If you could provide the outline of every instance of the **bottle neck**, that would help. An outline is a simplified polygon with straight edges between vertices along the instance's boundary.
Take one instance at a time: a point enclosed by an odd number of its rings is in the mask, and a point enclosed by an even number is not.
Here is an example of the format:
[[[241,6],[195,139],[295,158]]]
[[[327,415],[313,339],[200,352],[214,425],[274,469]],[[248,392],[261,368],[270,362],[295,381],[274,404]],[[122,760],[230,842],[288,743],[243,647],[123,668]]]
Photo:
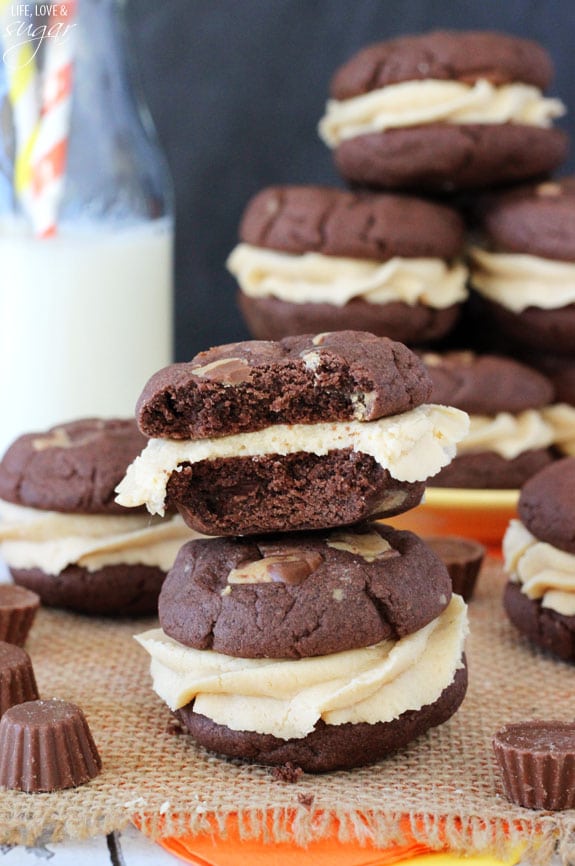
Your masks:
[[[68,157],[68,181],[63,198],[61,214],[63,219],[77,219],[79,214],[88,214],[90,219],[111,219],[123,221],[157,218],[172,215],[172,197],[168,171],[147,110],[135,85],[134,69],[121,0],[77,0],[77,25]]]
[[[147,109],[138,90],[130,43],[124,22],[124,0],[67,0],[58,4],[28,4],[10,9],[25,10],[30,19],[8,22],[27,35],[14,50],[27,52],[25,57],[8,52],[13,65],[6,64],[11,28],[2,33],[4,58],[0,72],[0,99],[4,121],[0,136],[0,211],[22,217],[36,232],[39,221],[50,224],[108,222],[128,224],[173,216],[173,196],[169,172]],[[45,10],[52,7],[60,11],[50,18]],[[30,83],[27,92],[21,83]]]

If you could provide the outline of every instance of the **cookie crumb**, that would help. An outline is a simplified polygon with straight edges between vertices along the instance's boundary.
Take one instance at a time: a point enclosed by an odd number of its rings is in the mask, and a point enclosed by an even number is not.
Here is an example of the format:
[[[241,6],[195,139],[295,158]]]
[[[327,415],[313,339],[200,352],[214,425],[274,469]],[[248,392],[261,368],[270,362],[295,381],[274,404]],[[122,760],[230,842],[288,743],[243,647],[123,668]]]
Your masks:
[[[277,766],[272,769],[272,775],[275,780],[290,783],[296,783],[303,774],[302,768],[291,763],[292,762],[287,762],[281,766]]]
[[[297,793],[297,799],[300,804],[307,808],[311,808],[315,799],[313,794],[305,794],[302,792]]]

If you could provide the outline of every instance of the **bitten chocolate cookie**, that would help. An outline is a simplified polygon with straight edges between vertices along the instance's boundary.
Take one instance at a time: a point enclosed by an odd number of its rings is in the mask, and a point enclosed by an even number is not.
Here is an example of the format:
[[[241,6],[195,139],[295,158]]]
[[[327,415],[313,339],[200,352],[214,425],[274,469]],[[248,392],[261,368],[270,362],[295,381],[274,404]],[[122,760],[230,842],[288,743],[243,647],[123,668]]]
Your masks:
[[[575,660],[575,541],[573,535],[575,520],[575,509],[572,492],[575,481],[575,458],[568,457],[557,461],[529,479],[521,491],[518,506],[519,520],[512,520],[506,531],[503,542],[505,566],[510,578],[505,590],[504,603],[507,614],[516,627],[532,641],[565,660]]]
[[[423,404],[431,385],[422,362],[403,345],[362,332],[342,332],[287,338],[278,343],[254,341],[211,349],[190,362],[161,370],[146,386],[137,407],[141,428],[154,436],[128,470],[118,489],[118,502],[128,507],[145,503],[151,513],[163,513],[167,503],[174,503],[190,527],[207,535],[237,535],[329,528],[399,513],[419,503],[426,479],[451,460],[455,445],[467,430],[467,416],[453,408]]]
[[[152,520],[143,508],[131,513],[114,502],[115,487],[146,442],[134,420],[81,419],[43,432],[25,434],[11,445],[0,464],[0,551],[16,583],[37,593],[44,604],[95,614],[136,615],[155,612],[160,587],[180,545],[193,536],[178,515]]]
[[[457,457],[431,481],[435,487],[515,489],[554,459],[551,447],[554,438],[552,426],[545,420],[542,410],[553,401],[553,388],[551,382],[539,372],[510,358],[488,355],[476,355],[470,352],[449,352],[442,355],[430,353],[423,356],[433,382],[432,399],[434,403],[447,403],[470,413],[470,433],[458,444]]]
[[[575,357],[575,212],[575,178],[569,177],[526,187],[498,196],[491,197],[481,211],[480,226],[484,237],[483,246],[472,247],[470,254],[471,280],[474,288],[481,298],[493,324],[518,345]]]
[[[374,524],[327,533],[303,534],[258,538],[224,538],[190,542],[182,547],[165,583],[159,601],[159,621],[165,633],[184,645],[247,658],[293,658],[324,655],[401,637],[417,630],[439,615],[451,599],[451,580],[440,559],[415,535]]]
[[[490,187],[535,178],[556,169],[566,158],[568,143],[565,133],[552,127],[552,120],[565,112],[559,100],[545,98],[542,93],[549,85],[553,72],[551,60],[545,50],[533,41],[494,32],[437,31],[426,34],[402,37],[365,47],[335,73],[331,86],[331,97],[319,126],[321,138],[333,149],[336,166],[346,180],[366,187],[448,191]]]
[[[454,209],[413,197],[385,194],[354,193],[320,186],[289,186],[264,189],[249,202],[239,227],[240,243],[229,256],[227,267],[239,281],[238,303],[252,335],[259,339],[280,339],[284,336],[347,329],[367,331],[409,344],[420,344],[441,338],[453,328],[466,295],[466,269],[460,260],[464,237],[464,224]]]
[[[218,346],[198,354],[190,362],[171,365],[155,373],[147,383],[137,403],[136,413],[140,429],[146,436],[176,439],[200,439],[256,431],[276,424],[310,424],[321,421],[372,420],[410,410],[424,402],[430,394],[430,381],[420,360],[402,344],[370,334],[348,331],[290,337],[277,342],[249,341]]]

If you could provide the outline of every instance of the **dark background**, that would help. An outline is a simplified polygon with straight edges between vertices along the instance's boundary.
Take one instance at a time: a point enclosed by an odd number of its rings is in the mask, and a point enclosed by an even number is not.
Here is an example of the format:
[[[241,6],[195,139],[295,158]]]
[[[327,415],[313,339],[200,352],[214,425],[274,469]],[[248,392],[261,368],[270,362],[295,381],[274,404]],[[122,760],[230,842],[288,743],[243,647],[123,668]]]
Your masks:
[[[142,86],[174,178],[176,194],[176,360],[188,360],[200,349],[249,336],[235,307],[235,283],[225,269],[225,260],[236,241],[238,223],[248,199],[262,187],[278,183],[321,183],[341,185],[331,164],[330,153],[317,136],[316,125],[322,113],[334,69],[365,44],[399,35],[439,28],[500,30],[540,40],[551,53],[557,73],[549,95],[558,95],[575,114],[575,0],[127,0],[129,38],[138,65]],[[573,115],[559,122],[573,135]],[[562,174],[574,169],[572,152]]]

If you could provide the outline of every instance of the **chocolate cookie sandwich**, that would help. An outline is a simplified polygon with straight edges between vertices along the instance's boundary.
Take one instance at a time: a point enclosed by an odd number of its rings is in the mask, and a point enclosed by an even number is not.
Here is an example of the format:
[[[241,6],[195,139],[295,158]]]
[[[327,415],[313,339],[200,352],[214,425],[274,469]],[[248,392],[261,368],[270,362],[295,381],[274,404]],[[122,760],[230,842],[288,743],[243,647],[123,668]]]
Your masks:
[[[354,193],[320,186],[269,187],[256,195],[248,205],[239,228],[240,242],[231,254],[226,265],[239,282],[238,304],[251,333],[257,339],[275,340],[285,336],[339,330],[363,330],[409,344],[422,344],[442,338],[453,328],[467,294],[466,283],[467,271],[461,260],[464,232],[463,222],[454,209],[412,197],[389,194]]]
[[[553,441],[554,447],[560,456],[575,456],[575,354],[571,357],[564,355],[551,355],[544,353],[537,353],[538,367],[550,378],[555,390],[555,403],[543,411],[544,417],[553,430]]]
[[[137,416],[141,431],[152,438],[118,487],[117,502],[127,507],[146,505],[151,514],[163,514],[168,503],[174,503],[190,527],[208,535],[237,535],[333,527],[403,512],[419,503],[428,477],[435,475],[453,456],[456,444],[467,431],[467,416],[455,408],[425,404],[432,385],[422,362],[404,345],[363,332],[345,331],[287,338],[278,342],[250,341],[217,347],[196,356],[191,362],[168,366],[150,379],[138,401]]]
[[[503,550],[505,566],[510,578],[505,590],[504,603],[507,614],[518,630],[536,644],[565,660],[575,660],[575,542],[573,532],[575,517],[575,505],[573,499],[573,486],[575,482],[575,457],[566,457],[545,468],[526,483],[521,491],[518,507],[518,520],[511,520],[503,540]]]
[[[195,541],[183,546],[163,588],[159,602],[160,629],[149,630],[136,638],[152,657],[151,668],[155,691],[174,711],[197,742],[218,753],[268,764],[291,763],[313,773],[373,763],[453,715],[464,697],[467,679],[463,648],[467,627],[465,604],[459,596],[452,596],[449,575],[439,558],[415,535],[375,524],[303,534]]]
[[[569,177],[526,187],[491,198],[481,211],[480,226],[483,236],[483,245],[472,247],[470,252],[471,285],[481,297],[494,323],[508,339],[520,346],[575,357],[575,177]]]
[[[336,72],[331,84],[331,97],[319,127],[321,137],[334,152],[336,166],[346,180],[366,187],[446,191],[482,188],[532,179],[555,170],[566,158],[568,143],[566,133],[552,127],[553,119],[565,113],[561,101],[542,96],[554,73],[548,53],[534,41],[493,32],[436,31],[426,34],[402,37],[365,47]]]
[[[470,414],[469,432],[457,445],[457,454],[451,463],[439,472],[430,483],[434,486],[460,488],[517,489],[529,478],[554,460],[554,455],[550,447],[553,441],[553,430],[543,417],[544,408],[553,402],[553,387],[546,377],[529,367],[509,358],[489,355],[476,355],[470,352],[449,352],[444,354],[426,353],[423,357],[433,383],[431,401],[452,405]]]
[[[115,489],[130,463],[147,443],[133,420],[83,419],[59,426],[45,432],[30,433],[20,437],[10,446],[0,463],[0,554],[7,563],[14,582],[37,593],[45,605],[69,608],[83,613],[129,615],[155,613],[160,588],[180,546],[194,535],[176,514],[163,518],[151,518],[144,509],[129,512],[114,501]]]

